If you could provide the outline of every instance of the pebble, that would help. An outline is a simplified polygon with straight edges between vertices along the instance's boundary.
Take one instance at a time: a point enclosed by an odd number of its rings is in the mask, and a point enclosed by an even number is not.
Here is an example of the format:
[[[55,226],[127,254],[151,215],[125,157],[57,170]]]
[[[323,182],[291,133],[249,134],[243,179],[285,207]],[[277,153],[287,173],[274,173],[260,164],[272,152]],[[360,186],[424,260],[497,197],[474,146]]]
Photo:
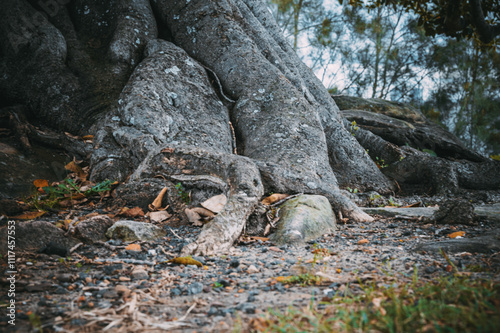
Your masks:
[[[256,268],[255,265],[250,265],[247,270],[247,273],[250,274],[254,274],[259,272],[259,269]]]
[[[340,227],[339,234],[310,241],[307,246],[291,247],[285,246],[277,247],[268,242],[256,242],[232,248],[226,256],[192,256],[206,267],[174,266],[161,263],[179,254],[177,253],[186,243],[167,231],[169,240],[142,244],[145,259],[159,263],[153,267],[131,263],[108,263],[83,267],[80,271],[55,263],[59,270],[44,274],[44,278],[51,282],[47,287],[33,286],[35,291],[46,290],[49,294],[46,298],[39,297],[32,302],[45,311],[52,307],[62,315],[67,311],[70,303],[83,293],[85,300],[74,306],[84,311],[103,308],[118,308],[130,302],[132,291],[138,295],[138,302],[148,302],[149,289],[159,291],[151,296],[169,303],[168,320],[182,317],[194,302],[198,303],[186,320],[195,326],[195,331],[204,331],[207,324],[217,325],[222,321],[228,322],[240,315],[244,321],[249,319],[246,315],[253,315],[268,308],[289,305],[306,306],[313,298],[315,302],[324,297],[330,299],[336,295],[351,295],[356,292],[361,292],[357,286],[345,286],[362,274],[379,275],[378,269],[389,261],[394,271],[403,272],[418,266],[418,274],[435,275],[445,272],[442,267],[433,265],[433,261],[445,264],[440,258],[409,251],[414,244],[429,239],[406,237],[403,244],[397,235],[410,236],[418,232],[433,241],[446,234],[441,229],[437,238],[434,234],[434,229],[401,222],[388,224],[376,221],[369,226],[355,223]],[[312,250],[325,247],[332,255],[322,254],[315,269],[327,267],[327,274],[334,276],[336,282],[311,287],[291,286],[276,281],[276,277],[295,275],[310,271],[313,257]],[[97,247],[98,253],[85,244],[75,252],[81,255],[88,252],[88,258],[95,257],[116,259],[120,257],[138,259],[135,255],[126,251]],[[201,229],[183,226],[174,232],[186,239],[186,235],[194,239]],[[461,261],[453,259],[459,267],[467,266],[477,260],[476,256],[469,255]],[[161,316],[158,308],[140,305],[142,313]],[[123,245],[118,239],[107,243],[116,246]],[[369,242],[362,246],[355,246],[362,238]],[[287,298],[294,293],[301,296],[298,300]],[[388,281],[387,287],[394,286]],[[352,245],[348,245],[346,240],[350,240]],[[328,259],[323,266],[323,258]],[[55,289],[53,283],[60,284]],[[470,229],[464,230],[470,234]]]

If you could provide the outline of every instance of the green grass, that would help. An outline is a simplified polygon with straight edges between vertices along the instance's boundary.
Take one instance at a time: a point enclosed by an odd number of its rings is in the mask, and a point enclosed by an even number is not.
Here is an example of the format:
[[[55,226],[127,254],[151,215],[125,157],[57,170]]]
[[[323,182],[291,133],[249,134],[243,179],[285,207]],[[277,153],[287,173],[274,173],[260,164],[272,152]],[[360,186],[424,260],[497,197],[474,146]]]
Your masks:
[[[500,285],[491,281],[473,281],[463,277],[444,277],[435,282],[421,283],[416,278],[411,282],[388,288],[375,285],[361,285],[363,293],[355,296],[335,297],[329,302],[322,302],[320,307],[310,306],[306,308],[291,307],[283,312],[270,310],[260,318],[254,319],[250,325],[251,331],[260,332],[418,332],[500,332]]]

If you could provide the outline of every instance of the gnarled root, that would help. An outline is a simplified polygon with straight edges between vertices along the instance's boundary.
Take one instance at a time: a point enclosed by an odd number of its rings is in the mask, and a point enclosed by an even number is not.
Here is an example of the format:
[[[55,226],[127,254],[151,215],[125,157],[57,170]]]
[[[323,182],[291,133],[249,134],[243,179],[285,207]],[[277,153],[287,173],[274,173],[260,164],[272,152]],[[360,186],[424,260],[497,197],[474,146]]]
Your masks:
[[[264,193],[259,172],[255,164],[248,158],[237,155],[216,152],[190,147],[168,147],[152,153],[145,160],[131,178],[153,177],[157,175],[162,175],[167,178],[176,179],[178,175],[190,176],[194,179],[198,175],[208,175],[219,178],[229,186],[228,201],[221,212],[210,222],[205,225],[197,240],[185,246],[182,250],[182,255],[196,254],[201,255],[210,255],[228,250],[240,235],[248,218]]]

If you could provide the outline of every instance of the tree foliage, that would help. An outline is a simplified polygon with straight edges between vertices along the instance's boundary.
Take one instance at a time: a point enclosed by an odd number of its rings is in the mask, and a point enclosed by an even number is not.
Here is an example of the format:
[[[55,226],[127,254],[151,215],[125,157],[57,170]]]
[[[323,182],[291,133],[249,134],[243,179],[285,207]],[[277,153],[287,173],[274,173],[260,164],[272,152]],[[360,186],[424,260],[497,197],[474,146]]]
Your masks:
[[[389,5],[395,8],[402,7],[406,10],[416,13],[419,17],[418,24],[423,26],[428,36],[434,36],[438,34],[442,34],[447,36],[460,38],[465,37],[472,37],[476,38],[484,44],[492,44],[499,40],[497,38],[500,34],[500,2],[496,0],[384,0],[368,0],[368,8],[376,8],[382,5]],[[349,3],[356,6],[362,6],[366,2],[362,0],[349,0]],[[343,0],[338,1],[343,4]]]

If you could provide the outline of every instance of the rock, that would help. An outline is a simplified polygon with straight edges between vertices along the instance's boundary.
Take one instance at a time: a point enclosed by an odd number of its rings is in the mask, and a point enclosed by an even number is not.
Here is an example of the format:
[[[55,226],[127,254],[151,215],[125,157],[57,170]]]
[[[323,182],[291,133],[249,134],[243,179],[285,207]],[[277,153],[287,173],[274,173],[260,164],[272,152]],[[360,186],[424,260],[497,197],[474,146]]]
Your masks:
[[[255,265],[250,265],[247,270],[247,273],[250,274],[258,273],[259,272],[259,268],[258,270]]]
[[[129,296],[131,292],[131,291],[127,286],[123,285],[117,285],[114,290],[115,290],[118,295],[123,295],[124,298]]]
[[[70,254],[69,253],[69,248],[63,243],[62,243],[55,241],[50,241],[48,244],[37,251],[39,253],[43,253],[49,255],[57,255],[61,257],[65,257]]]
[[[138,266],[134,268],[131,274],[131,277],[136,280],[142,280],[150,278],[148,272],[142,267]]]
[[[336,228],[336,220],[329,201],[323,196],[315,195],[301,195],[287,201],[281,206],[280,213],[280,219],[277,226],[277,230],[270,238],[271,241],[279,245],[288,244],[300,244],[318,237],[326,233],[333,232]]]
[[[123,220],[117,222],[111,227],[110,227],[106,233],[107,238],[119,239],[123,241],[141,241],[152,240],[163,237],[167,234],[163,230],[156,226],[149,223],[130,221]]]
[[[188,295],[193,295],[198,294],[202,292],[204,288],[203,284],[198,282],[194,282],[186,287],[186,292],[187,290]]]
[[[15,245],[17,250],[36,251],[46,248],[49,244],[57,244],[57,247],[67,250],[78,243],[78,240],[66,236],[64,231],[47,221],[29,221],[25,222],[20,222],[16,223]],[[0,228],[0,251],[4,251],[1,253],[7,253],[7,228]],[[58,250],[56,254],[63,253]]]
[[[474,212],[474,208],[472,204],[467,200],[455,199],[450,199],[440,203],[439,209],[431,218],[431,220],[438,224],[465,224],[467,225],[473,223]]]
[[[105,236],[106,231],[113,225],[113,221],[107,216],[103,215],[98,215],[100,216],[95,216],[88,219],[80,222],[76,225],[75,230],[75,236],[83,241],[87,243],[94,243],[100,241],[105,241],[107,240]]]

